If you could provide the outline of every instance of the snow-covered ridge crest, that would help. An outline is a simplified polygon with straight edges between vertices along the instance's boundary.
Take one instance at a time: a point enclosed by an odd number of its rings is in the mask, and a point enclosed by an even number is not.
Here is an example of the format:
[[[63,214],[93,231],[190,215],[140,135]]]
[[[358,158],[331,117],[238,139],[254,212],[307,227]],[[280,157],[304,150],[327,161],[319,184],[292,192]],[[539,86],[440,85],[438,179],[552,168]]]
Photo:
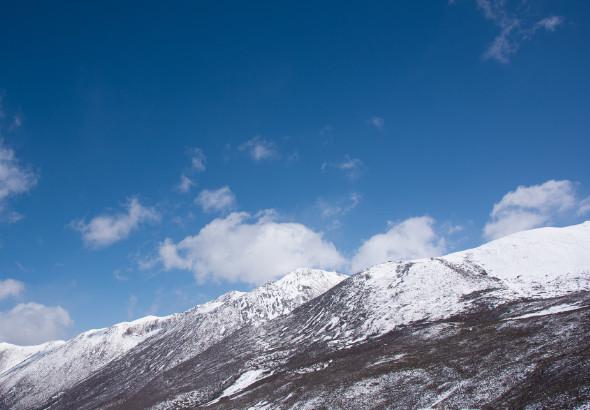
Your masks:
[[[18,364],[35,355],[55,348],[65,343],[65,341],[50,341],[38,345],[28,346],[20,346],[4,342],[0,342],[0,374],[8,370]]]
[[[580,224],[562,228],[548,227],[515,233],[493,241],[474,249],[448,255],[444,258],[452,263],[477,264],[490,276],[500,280],[513,291],[528,297],[542,296],[547,297],[560,295],[570,291],[585,289],[590,278],[590,220]]]
[[[12,399],[12,407],[25,408],[37,405],[60,391],[65,390],[136,347],[148,352],[161,346],[166,352],[153,360],[162,360],[161,367],[165,368],[183,361],[245,325],[250,324],[258,325],[266,321],[288,313],[298,306],[318,296],[347,277],[337,273],[318,270],[301,269],[286,275],[276,282],[268,283],[249,292],[229,292],[210,302],[198,306],[186,312],[165,317],[148,316],[131,322],[123,322],[107,328],[89,330],[38,357],[15,366],[0,376],[0,398],[8,392],[22,390],[27,387],[27,394]]]
[[[8,391],[18,383],[22,381],[32,389],[28,395],[33,401],[37,392],[57,392],[66,388],[97,370],[115,358],[125,353],[141,342],[161,331],[177,319],[176,315],[164,317],[150,316],[129,322],[123,322],[107,328],[93,329],[82,333],[66,342],[50,345],[45,349],[12,366],[0,375],[0,394]],[[36,402],[32,401],[20,407],[25,408]],[[48,398],[41,393],[40,398]]]
[[[562,296],[571,292],[590,290],[590,221],[581,224],[563,228],[543,228],[516,233],[488,243],[476,248],[439,257],[396,262],[382,263],[350,277],[343,285],[329,292],[317,301],[319,312],[313,313],[314,321],[309,323],[309,331],[296,337],[311,337],[320,340],[331,340],[335,343],[348,343],[383,334],[397,327],[418,321],[443,319],[486,305],[490,307],[525,298],[538,299]]]

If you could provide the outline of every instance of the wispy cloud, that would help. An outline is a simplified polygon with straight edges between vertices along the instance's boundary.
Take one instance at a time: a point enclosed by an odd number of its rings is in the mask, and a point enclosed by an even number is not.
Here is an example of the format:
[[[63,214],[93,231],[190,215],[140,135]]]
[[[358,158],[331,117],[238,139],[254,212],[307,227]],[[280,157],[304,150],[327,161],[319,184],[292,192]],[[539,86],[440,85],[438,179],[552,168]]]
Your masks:
[[[206,157],[202,149],[198,148],[192,148],[190,149],[191,159],[191,163],[192,169],[196,170],[194,171],[202,172],[206,170]]]
[[[341,161],[337,162],[324,162],[321,166],[321,170],[325,171],[329,168],[333,168],[341,171],[351,180],[356,180],[361,175],[364,170],[364,164],[361,160],[357,158],[353,158],[348,155]]]
[[[537,22],[535,26],[538,28],[542,28],[549,31],[555,31],[557,27],[558,27],[563,24],[564,20],[564,18],[560,16],[551,16],[542,19]]]
[[[6,146],[5,142],[0,139],[0,211],[3,210],[8,200],[13,197],[30,191],[37,184],[37,178],[36,174],[26,167],[21,164],[13,150]],[[14,222],[19,219],[13,219]]]
[[[226,186],[213,190],[202,190],[194,201],[206,212],[210,212],[214,211],[221,212],[230,210],[236,207],[236,197],[228,186]]]
[[[269,159],[275,159],[279,157],[278,149],[275,143],[267,139],[265,139],[260,136],[257,136],[241,144],[238,148],[241,151],[247,152],[251,159],[258,161]]]
[[[563,23],[564,18],[560,16],[549,16],[536,21],[532,20],[528,15],[526,8],[520,7],[510,10],[507,0],[476,0],[477,7],[481,11],[485,18],[491,21],[501,30],[483,54],[484,59],[492,59],[502,63],[509,63],[511,56],[517,52],[522,42],[532,38],[540,29],[548,31],[554,31]]]
[[[130,271],[127,269],[115,269],[113,272],[113,277],[118,281],[123,282],[129,280],[129,276],[127,276],[127,273]]]
[[[4,96],[0,90],[0,135],[4,131],[10,133],[14,132],[21,127],[23,122],[23,116],[19,113],[10,113],[5,110],[4,101]]]
[[[374,128],[379,131],[380,131],[384,130],[385,122],[383,118],[378,116],[373,116],[368,120],[368,124],[372,126]]]
[[[185,170],[184,174],[181,174],[179,183],[175,186],[175,190],[181,193],[186,193],[190,191],[196,184],[191,177],[191,173],[192,174],[203,172],[206,170],[206,164],[207,160],[203,150],[200,148],[194,147],[187,150],[191,163],[190,169]]]
[[[328,221],[330,224],[330,229],[338,228],[341,224],[340,219],[348,214],[358,206],[362,199],[362,195],[358,193],[354,192],[344,199],[345,200],[330,201],[320,198],[317,201],[317,206],[320,212],[321,219]]]
[[[196,185],[189,177],[182,173],[179,184],[177,186],[177,190],[182,193],[186,193],[190,191],[192,187]]]
[[[86,245],[91,248],[103,248],[128,237],[132,231],[137,230],[141,224],[148,222],[156,222],[160,220],[160,215],[152,208],[148,208],[141,205],[137,198],[131,198],[126,205],[127,210],[126,212],[113,215],[100,215],[93,218],[90,221],[80,220],[72,222],[71,226],[80,232]]]

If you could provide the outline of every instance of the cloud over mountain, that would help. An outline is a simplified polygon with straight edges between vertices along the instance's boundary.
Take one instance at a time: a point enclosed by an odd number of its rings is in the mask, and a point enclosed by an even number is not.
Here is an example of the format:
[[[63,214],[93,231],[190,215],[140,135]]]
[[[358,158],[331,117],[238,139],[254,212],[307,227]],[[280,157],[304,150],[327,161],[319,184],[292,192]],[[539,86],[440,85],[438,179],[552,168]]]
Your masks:
[[[566,216],[585,213],[586,200],[580,200],[576,192],[576,187],[574,183],[568,180],[549,180],[541,184],[528,186],[520,186],[504,195],[500,201],[494,205],[489,219],[484,228],[483,232],[486,239],[495,239],[516,232],[546,225],[554,222],[560,218]]]
[[[345,260],[332,243],[324,239],[321,234],[299,223],[287,222],[280,222],[274,212],[264,212],[253,216],[244,212],[234,212],[223,218],[218,218],[205,225],[195,236],[189,236],[176,243],[167,238],[160,246],[159,254],[165,269],[179,269],[192,271],[199,280],[210,278],[259,284],[301,267],[336,268],[344,265]]]
[[[22,303],[5,312],[0,312],[0,341],[22,345],[32,345],[51,340],[59,339],[64,337],[67,329],[73,323],[67,311],[59,306],[55,307],[51,307],[36,303],[30,302],[28,303]]]
[[[434,226],[435,222],[433,218],[426,216],[409,218],[399,223],[390,223],[389,228],[385,233],[379,233],[364,241],[352,259],[351,268],[354,273],[372,265],[388,261],[404,260],[441,255],[446,251],[445,240],[435,233]]]

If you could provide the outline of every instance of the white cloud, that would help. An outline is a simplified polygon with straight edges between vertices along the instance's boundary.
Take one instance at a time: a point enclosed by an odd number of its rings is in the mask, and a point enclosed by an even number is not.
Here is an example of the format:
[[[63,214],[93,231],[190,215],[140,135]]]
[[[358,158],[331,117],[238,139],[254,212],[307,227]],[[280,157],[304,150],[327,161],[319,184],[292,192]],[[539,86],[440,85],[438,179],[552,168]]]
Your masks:
[[[385,122],[383,118],[376,116],[374,116],[368,120],[368,123],[372,126],[379,131],[382,131],[384,128],[384,124]]]
[[[412,259],[442,255],[446,249],[444,239],[439,237],[433,227],[435,222],[433,218],[425,216],[407,219],[397,224],[391,224],[387,232],[375,235],[364,242],[353,257],[351,264],[352,271],[356,272],[376,264],[391,261]]]
[[[226,186],[213,190],[202,190],[194,201],[206,212],[210,212],[214,211],[221,212],[230,210],[236,207],[236,197],[228,186]]]
[[[538,185],[526,186],[520,186],[515,190],[504,195],[500,202],[495,204],[491,213],[489,222],[484,226],[484,236],[488,239],[495,239],[512,233],[545,225],[552,222],[557,217],[584,206],[577,198],[574,183],[567,180],[550,180]]]
[[[0,312],[0,341],[22,345],[32,345],[41,343],[51,340],[63,338],[66,334],[66,330],[73,323],[67,311],[61,307],[49,307],[36,303],[25,303],[17,305],[8,311]]]
[[[127,212],[114,215],[100,215],[93,218],[87,223],[84,220],[72,222],[72,226],[82,234],[82,237],[86,245],[92,248],[99,248],[108,246],[116,242],[126,238],[143,223],[159,221],[160,215],[152,208],[143,207],[136,198],[132,198],[127,205]]]
[[[177,187],[177,190],[182,193],[187,193],[195,184],[190,178],[183,174]]]
[[[267,159],[273,159],[279,157],[278,151],[275,144],[271,141],[264,139],[260,136],[256,136],[240,145],[238,150],[247,152],[252,159],[256,161]]]
[[[543,29],[547,31],[553,31],[563,23],[564,19],[560,16],[550,16],[542,19],[536,22],[531,22],[525,13],[526,8],[517,9],[513,12],[510,11],[505,0],[476,0],[477,5],[483,14],[485,18],[493,22],[500,30],[500,31],[483,55],[483,59],[493,59],[501,63],[508,63],[511,56],[517,52],[520,45],[524,40],[531,39],[539,29]]]
[[[220,280],[236,281],[257,284],[276,278],[299,267],[336,268],[344,265],[345,261],[333,244],[327,241],[318,233],[299,223],[278,222],[275,212],[262,212],[253,218],[245,212],[232,213],[226,217],[215,219],[200,230],[197,235],[188,237],[177,243],[167,238],[160,246],[159,253],[165,269],[191,270],[200,281],[210,277]]]
[[[206,158],[204,153],[202,149],[198,148],[194,148],[190,150],[191,154],[191,164],[193,169],[197,171],[201,172],[206,170]]]
[[[0,280],[0,300],[10,297],[15,297],[20,295],[24,292],[25,288],[24,283],[17,280],[11,279],[6,279],[4,280]]]
[[[6,146],[2,140],[0,140],[0,211],[4,207],[4,203],[9,199],[14,196],[25,193],[34,187],[37,181],[36,175],[31,171],[22,166],[16,157],[14,151]]]

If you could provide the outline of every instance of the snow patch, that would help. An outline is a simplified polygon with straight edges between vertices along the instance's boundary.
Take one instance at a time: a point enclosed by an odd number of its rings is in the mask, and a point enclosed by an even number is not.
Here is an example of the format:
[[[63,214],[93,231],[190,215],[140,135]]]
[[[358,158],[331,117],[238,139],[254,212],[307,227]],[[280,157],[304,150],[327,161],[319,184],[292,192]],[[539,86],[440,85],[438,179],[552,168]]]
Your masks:
[[[553,306],[534,312],[518,316],[505,319],[505,321],[510,320],[515,320],[528,318],[548,315],[576,310],[584,308],[589,306],[581,306],[577,304],[562,304]]]
[[[257,381],[260,380],[269,375],[268,371],[264,369],[256,369],[254,370],[250,370],[240,375],[240,377],[231,385],[225,389],[219,397],[212,401],[206,404],[207,405],[215,404],[224,397],[228,397],[245,389]]]

